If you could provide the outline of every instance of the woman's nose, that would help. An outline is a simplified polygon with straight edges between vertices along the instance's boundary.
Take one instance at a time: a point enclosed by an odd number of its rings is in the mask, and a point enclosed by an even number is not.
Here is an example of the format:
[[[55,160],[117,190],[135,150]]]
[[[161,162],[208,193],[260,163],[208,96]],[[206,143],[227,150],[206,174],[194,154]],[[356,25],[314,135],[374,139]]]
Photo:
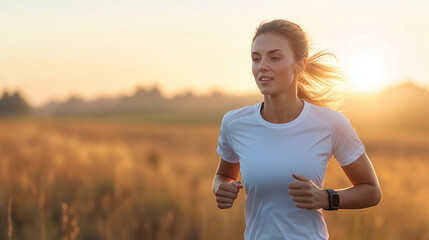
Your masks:
[[[268,70],[268,65],[266,60],[265,59],[261,59],[258,70],[261,72],[264,72]]]

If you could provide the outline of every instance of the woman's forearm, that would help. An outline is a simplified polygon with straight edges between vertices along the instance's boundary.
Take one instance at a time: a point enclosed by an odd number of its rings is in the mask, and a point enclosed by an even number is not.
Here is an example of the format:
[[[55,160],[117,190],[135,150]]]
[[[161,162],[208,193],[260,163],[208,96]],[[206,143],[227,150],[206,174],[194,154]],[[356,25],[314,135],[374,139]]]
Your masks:
[[[220,184],[225,182],[228,183],[235,181],[235,179],[218,174],[217,173],[213,181],[212,190],[214,194],[217,190]]]
[[[380,202],[381,198],[381,192],[379,183],[373,167],[371,162],[368,157],[366,153],[364,153],[356,160],[352,163],[346,166],[343,166],[342,168],[348,177],[353,186],[349,188],[344,189],[340,189],[337,191],[339,195],[340,199],[340,208],[345,209],[355,209],[371,207],[376,205]]]
[[[315,185],[314,182],[301,175],[292,174],[292,176],[298,180],[289,184],[289,193],[292,197],[293,201],[295,201],[297,207],[302,208],[309,209],[330,208],[328,197],[329,195],[325,189],[322,189]],[[365,183],[355,184],[354,186],[349,188],[336,190],[339,196],[339,209],[356,209],[365,208],[377,205],[381,199],[380,189],[377,180],[375,184]]]
[[[369,184],[359,184],[352,187],[344,189],[336,190],[339,194],[340,202],[339,209],[355,209],[366,208],[371,207],[376,205],[380,202],[381,198],[381,192],[378,186],[376,186]]]

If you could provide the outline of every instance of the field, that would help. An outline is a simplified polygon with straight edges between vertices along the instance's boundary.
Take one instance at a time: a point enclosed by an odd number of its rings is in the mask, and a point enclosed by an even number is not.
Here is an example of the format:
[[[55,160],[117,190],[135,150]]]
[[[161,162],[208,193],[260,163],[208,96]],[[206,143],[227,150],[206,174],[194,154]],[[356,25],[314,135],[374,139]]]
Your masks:
[[[218,210],[211,189],[212,180],[219,160],[216,150],[219,127],[214,124],[208,125],[140,124],[136,123],[45,119],[41,120],[12,119],[0,119],[0,239],[161,239],[193,240],[216,239],[243,239],[244,223],[244,191],[242,191],[233,208],[226,210]],[[377,207],[361,210],[343,210],[325,213],[331,239],[429,239],[429,189],[427,185],[429,178],[429,139],[426,134],[407,135],[400,133],[379,133],[357,129],[380,180],[382,191],[382,201]],[[338,164],[333,158],[329,165],[324,188],[342,188],[351,186]]]

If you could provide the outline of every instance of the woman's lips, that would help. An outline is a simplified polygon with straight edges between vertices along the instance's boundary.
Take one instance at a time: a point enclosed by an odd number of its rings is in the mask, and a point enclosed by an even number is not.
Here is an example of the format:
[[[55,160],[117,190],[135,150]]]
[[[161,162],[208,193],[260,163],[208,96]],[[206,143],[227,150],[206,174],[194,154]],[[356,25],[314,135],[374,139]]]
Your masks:
[[[270,83],[273,79],[274,78],[260,78],[259,81],[261,84],[262,85],[266,85]]]

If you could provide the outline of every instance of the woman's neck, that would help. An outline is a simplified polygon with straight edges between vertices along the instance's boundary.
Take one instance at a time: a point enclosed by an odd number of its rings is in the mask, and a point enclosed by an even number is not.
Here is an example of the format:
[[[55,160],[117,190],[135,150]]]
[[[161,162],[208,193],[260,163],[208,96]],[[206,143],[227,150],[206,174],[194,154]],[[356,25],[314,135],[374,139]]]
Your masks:
[[[261,113],[262,116],[266,121],[274,123],[284,123],[291,122],[299,116],[302,111],[304,104],[303,100],[299,99],[295,94],[291,95],[281,94],[276,95],[264,95],[264,104]]]

